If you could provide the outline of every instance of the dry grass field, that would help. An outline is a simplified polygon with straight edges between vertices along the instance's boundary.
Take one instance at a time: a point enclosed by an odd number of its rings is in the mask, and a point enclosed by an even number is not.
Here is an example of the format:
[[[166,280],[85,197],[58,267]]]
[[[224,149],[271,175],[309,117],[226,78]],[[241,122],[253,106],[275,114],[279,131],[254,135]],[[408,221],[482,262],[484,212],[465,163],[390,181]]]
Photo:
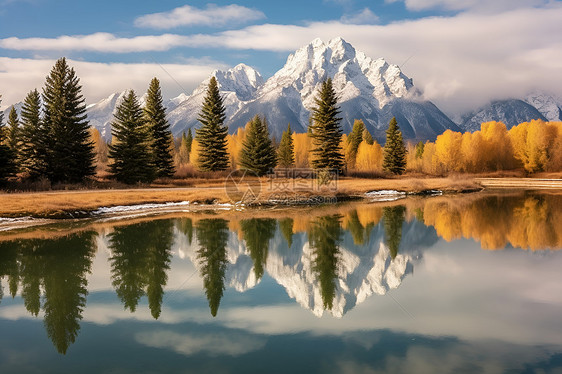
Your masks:
[[[206,179],[188,179],[151,185],[147,188],[97,189],[0,193],[0,217],[15,217],[30,216],[48,218],[69,218],[69,213],[93,211],[101,207],[187,201],[205,204],[234,202],[226,192],[224,178]],[[420,192],[426,190],[440,190],[453,193],[478,190],[483,187],[492,188],[510,188],[514,189],[537,188],[562,189],[562,180],[544,180],[548,178],[558,177],[561,175],[546,175],[541,178],[517,178],[492,175],[483,177],[462,175],[447,177],[429,177],[410,174],[402,177],[379,179],[355,178],[343,178],[328,187],[319,187],[311,180],[296,181],[285,179],[250,179],[251,185],[260,185],[259,202],[265,202],[281,193],[296,198],[306,198],[312,196],[337,197],[341,199],[363,195],[367,192],[375,190],[397,190],[411,192]],[[283,186],[284,190],[280,190],[279,186]],[[245,187],[240,187],[242,192]]]

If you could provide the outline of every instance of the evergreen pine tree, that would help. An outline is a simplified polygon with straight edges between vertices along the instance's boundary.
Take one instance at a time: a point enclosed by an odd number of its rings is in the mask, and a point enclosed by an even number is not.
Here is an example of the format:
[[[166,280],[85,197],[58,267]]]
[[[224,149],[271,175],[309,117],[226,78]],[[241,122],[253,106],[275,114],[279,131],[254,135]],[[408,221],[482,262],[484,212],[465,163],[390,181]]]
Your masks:
[[[94,148],[90,138],[88,121],[87,121],[85,100],[81,93],[81,86],[73,68],[69,67],[64,57],[56,62],[47,79],[43,91],[44,113],[44,123],[47,130],[48,149],[48,171],[49,179],[53,182],[82,182],[85,178],[95,174],[95,167],[94,163],[95,157]]]
[[[372,145],[374,144],[374,140],[372,136],[369,131],[365,128],[363,131],[363,139],[367,144]]]
[[[48,134],[40,115],[41,107],[41,100],[39,92],[36,88],[28,94],[25,99],[21,111],[21,121],[22,125],[20,133],[21,147],[19,152],[20,166],[21,170],[26,173],[26,176],[32,180],[47,176],[47,142]]]
[[[256,115],[248,124],[246,137],[240,152],[240,159],[239,163],[242,169],[248,170],[253,172],[260,176],[267,174],[272,169],[276,166],[277,160],[275,149],[269,136],[266,120]]]
[[[280,167],[287,168],[293,167],[295,163],[294,147],[291,128],[289,123],[287,129],[287,130],[283,132],[281,140],[278,151],[278,163]]]
[[[3,114],[4,113],[0,112],[0,186],[5,182],[7,178],[13,174],[15,169],[14,156],[11,149],[9,145],[7,133],[3,123]]]
[[[186,137],[186,150],[188,155],[191,153],[193,141],[193,136],[191,128],[189,128],[188,133]]]
[[[365,127],[363,121],[359,120],[355,120],[352,130],[349,135],[347,139],[348,145],[348,164],[347,166],[351,169],[355,168],[356,159],[357,153],[359,146],[363,139],[363,134]]]
[[[196,139],[199,143],[198,168],[203,171],[219,171],[227,169],[229,161],[227,150],[227,138],[228,128],[224,126],[225,114],[225,109],[222,98],[220,94],[216,78],[212,77],[210,80],[207,91],[198,119],[202,126],[196,132]]]
[[[337,104],[337,100],[335,92],[333,88],[331,79],[328,79],[323,82],[319,93],[315,100],[316,105],[312,110],[312,124],[309,128],[309,134],[313,140],[313,147],[312,152],[314,156],[312,160],[312,166],[317,169],[332,169],[341,172],[343,167],[343,161],[344,157],[340,146],[342,133],[339,123],[342,119],[337,116],[341,113]]]
[[[383,163],[383,169],[396,174],[401,174],[405,171],[406,163],[406,149],[403,141],[402,134],[397,124],[396,118],[393,117],[386,132],[386,142],[383,151],[384,156]]]
[[[421,141],[420,141],[416,144],[415,149],[415,158],[417,159],[421,159],[423,156],[425,146],[423,142]]]
[[[17,161],[20,144],[20,131],[18,115],[14,106],[12,106],[9,113],[7,125],[8,127],[8,144],[15,159]]]
[[[139,182],[146,183],[152,182],[156,176],[156,169],[154,165],[151,150],[152,139],[151,132],[151,128],[146,124],[142,109],[133,90],[130,90],[121,103],[116,109],[115,118],[112,124],[112,134],[114,139],[113,143],[109,146],[109,157],[113,160],[109,166],[111,173],[115,179],[124,183],[131,184]]]
[[[151,130],[153,139],[152,147],[154,162],[156,169],[156,177],[172,177],[175,171],[174,166],[172,153],[173,145],[173,139],[169,124],[167,120],[161,92],[160,83],[157,78],[153,78],[148,89],[147,94],[146,103],[144,109],[145,120]]]

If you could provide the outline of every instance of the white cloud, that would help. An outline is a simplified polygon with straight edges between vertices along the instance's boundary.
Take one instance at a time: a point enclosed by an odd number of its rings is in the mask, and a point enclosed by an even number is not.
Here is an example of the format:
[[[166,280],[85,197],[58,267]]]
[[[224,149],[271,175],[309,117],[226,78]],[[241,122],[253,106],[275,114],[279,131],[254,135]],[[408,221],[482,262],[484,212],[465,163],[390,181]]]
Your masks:
[[[213,4],[208,4],[206,9],[200,9],[187,5],[176,8],[170,11],[145,15],[140,17],[135,20],[135,26],[140,27],[146,27],[160,29],[168,29],[183,26],[194,26],[198,25],[209,26],[223,26],[229,24],[239,24],[261,19],[265,18],[265,14],[261,11],[234,4],[220,7]]]
[[[126,63],[98,63],[69,60],[69,64],[75,69],[78,76],[80,77],[84,95],[88,103],[96,102],[112,93],[131,88],[140,93],[145,92],[152,77],[157,77],[161,80],[164,97],[173,97],[184,91],[188,94],[215,69],[223,69],[228,67],[221,63],[204,58],[199,64],[196,60],[191,60],[189,64]],[[44,59],[39,60],[31,59],[19,59],[0,57],[0,84],[3,107],[23,100],[26,94],[34,88],[42,88],[45,78],[54,64],[56,60]]]
[[[118,38],[110,34],[94,34],[90,36],[63,37],[54,39],[42,38],[19,39],[11,38],[0,40],[0,47],[25,50],[49,50],[68,49],[116,52],[162,50],[178,47],[221,48],[240,50],[257,50],[291,52],[318,37],[325,40],[340,36],[373,58],[384,57],[391,63],[400,65],[407,61],[403,71],[414,79],[415,84],[424,91],[427,98],[434,101],[439,107],[449,113],[471,109],[492,99],[521,96],[534,89],[542,89],[562,96],[562,41],[559,36],[562,32],[562,5],[557,2],[538,8],[523,8],[494,14],[469,12],[447,17],[434,17],[396,22],[386,25],[366,25],[346,24],[340,21],[310,23],[306,25],[284,25],[272,24],[254,25],[236,30],[230,30],[214,34],[198,34],[186,36],[170,34],[129,38]],[[2,87],[12,87],[1,81]]]
[[[495,0],[493,1],[487,0],[385,0],[391,3],[400,1],[404,1],[404,2],[408,10],[419,11],[433,9],[439,9],[453,11],[462,11],[467,10],[474,11],[495,12],[509,10],[524,7],[528,7],[545,5],[549,3],[549,0]]]
[[[368,8],[364,8],[361,12],[354,14],[346,14],[340,18],[342,23],[351,24],[373,24],[378,23],[379,17]]]
[[[87,35],[75,35],[71,36],[65,35],[54,38],[42,38],[38,37],[30,38],[23,38],[11,37],[0,40],[0,48],[15,50],[50,51],[87,51],[120,53],[154,51],[164,51],[175,47],[188,45],[190,38],[184,36],[172,34],[166,34],[154,36],[138,36],[130,38],[120,38],[108,33],[99,32]]]
[[[252,336],[248,334],[229,332],[222,332],[210,334],[200,334],[189,333],[181,334],[176,332],[165,330],[160,331],[136,333],[135,338],[136,341],[146,346],[158,348],[166,348],[187,356],[193,355],[199,353],[205,353],[213,356],[220,355],[238,356],[261,349],[265,346],[266,341],[264,338]]]

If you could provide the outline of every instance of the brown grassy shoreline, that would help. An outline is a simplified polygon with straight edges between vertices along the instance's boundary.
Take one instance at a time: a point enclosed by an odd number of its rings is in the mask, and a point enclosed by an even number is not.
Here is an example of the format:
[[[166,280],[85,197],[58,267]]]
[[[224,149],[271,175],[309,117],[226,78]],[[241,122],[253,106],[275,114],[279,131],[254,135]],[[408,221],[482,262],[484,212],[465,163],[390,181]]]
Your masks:
[[[231,202],[225,190],[223,179],[194,181],[190,182],[190,187],[167,187],[152,186],[148,188],[110,189],[7,193],[0,193],[0,217],[23,217],[28,216],[44,218],[68,218],[80,216],[80,211],[85,216],[90,212],[102,207],[188,201],[208,204]],[[480,178],[463,176],[442,178],[429,177],[406,176],[392,179],[378,179],[344,178],[337,182],[337,188],[329,190],[325,189],[303,188],[287,192],[293,198],[304,199],[312,196],[335,197],[339,200],[362,196],[367,192],[375,190],[396,190],[408,192],[422,192],[428,190],[439,190],[451,193],[455,193],[479,190],[483,187],[519,189],[536,189],[541,188],[562,189],[562,180],[551,180],[523,178]],[[259,201],[265,202],[276,193],[265,178],[261,180],[262,189]]]

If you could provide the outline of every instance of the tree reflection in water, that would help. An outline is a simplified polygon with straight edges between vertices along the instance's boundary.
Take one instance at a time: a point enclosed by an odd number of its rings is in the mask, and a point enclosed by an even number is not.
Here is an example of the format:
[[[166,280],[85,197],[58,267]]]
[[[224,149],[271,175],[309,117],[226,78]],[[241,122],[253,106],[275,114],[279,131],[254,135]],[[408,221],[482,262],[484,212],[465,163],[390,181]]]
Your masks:
[[[156,319],[160,317],[164,288],[167,282],[167,271],[170,267],[171,253],[171,246],[173,242],[173,223],[169,220],[156,220],[116,228],[109,236],[109,246],[113,253],[110,259],[112,275],[112,283],[116,290],[118,296],[124,304],[125,308],[134,313],[141,297],[147,294],[149,306],[152,316]]]
[[[197,257],[201,265],[201,273],[205,290],[212,316],[216,316],[225,287],[225,274],[227,266],[227,254],[226,249],[228,241],[229,232],[228,227],[228,221],[221,219],[202,219],[197,223],[196,232],[196,236],[200,247],[197,252]]]
[[[401,240],[402,232],[402,228],[405,218],[406,207],[402,205],[398,205],[400,206],[386,207],[383,208],[383,215],[385,235],[385,241],[389,248],[392,259],[395,259],[398,253]]]
[[[240,223],[247,249],[254,263],[254,271],[255,275],[258,280],[263,276],[268,254],[270,240],[274,237],[277,224],[275,219],[269,219],[253,218],[255,219],[242,220]]]
[[[95,240],[97,233],[89,231],[56,239],[38,240],[40,239],[20,240],[0,243],[0,252],[4,255],[0,262],[1,273],[8,274],[11,291],[15,295],[19,281],[22,285],[22,296],[26,309],[33,315],[37,316],[42,306],[44,313],[44,324],[48,335],[59,353],[65,354],[68,348],[75,340],[80,329],[79,322],[82,318],[82,313],[86,305],[86,297],[88,293],[86,276],[90,271],[93,258],[96,248]],[[43,289],[43,304],[41,307],[41,285]],[[5,269],[6,265],[11,269]]]
[[[324,308],[330,311],[333,307],[333,301],[335,296],[336,290],[337,269],[340,251],[339,246],[343,233],[341,225],[341,215],[332,215],[316,218],[312,223],[308,235],[310,247],[313,249],[314,261],[313,269],[316,274],[320,286]]]

